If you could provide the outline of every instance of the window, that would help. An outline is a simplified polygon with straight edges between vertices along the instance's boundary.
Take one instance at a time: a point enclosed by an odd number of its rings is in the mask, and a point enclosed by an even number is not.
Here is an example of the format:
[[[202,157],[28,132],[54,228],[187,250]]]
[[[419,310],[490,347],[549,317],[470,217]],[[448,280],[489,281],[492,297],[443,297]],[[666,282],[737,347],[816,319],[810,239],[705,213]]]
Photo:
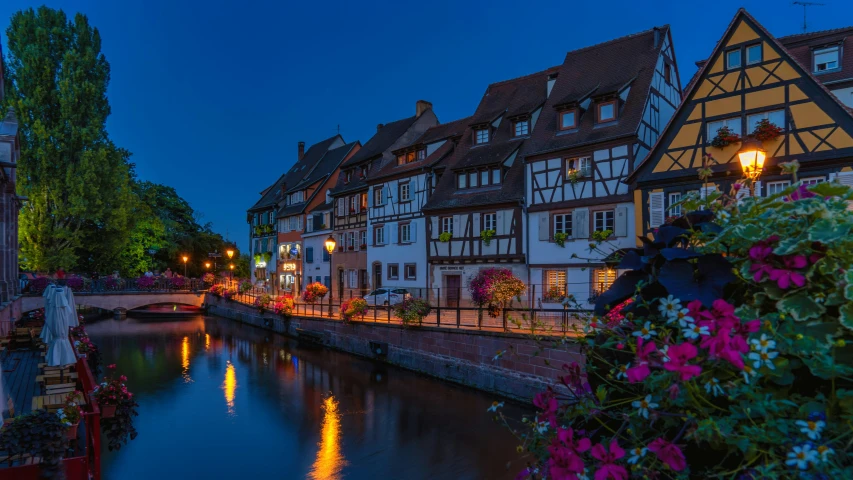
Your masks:
[[[347,235],[347,246],[349,251],[355,250],[356,245],[355,244],[355,232],[348,232]]]
[[[406,202],[411,200],[410,195],[410,185],[407,181],[406,183],[399,183],[399,202]]]
[[[734,133],[741,135],[741,118],[737,117],[738,118],[732,118],[709,122],[707,124],[707,140],[710,144],[711,140],[717,136],[718,130],[725,126],[729,128]]]
[[[366,210],[367,208],[367,193],[365,192],[366,193],[362,193],[359,195],[360,201],[360,209],[362,210]]]
[[[440,233],[453,233],[453,217],[443,217],[439,220],[441,221],[440,229]]]
[[[374,245],[385,245],[385,237],[384,232],[385,234],[384,226],[374,227]]]
[[[615,280],[617,271],[607,268],[593,270],[593,294],[600,294],[608,290]]]
[[[491,182],[494,186],[495,185],[501,184],[502,177],[500,169],[496,168],[491,170]]]
[[[526,120],[519,120],[514,123],[514,137],[524,136],[529,134],[529,120],[525,119]]]
[[[467,175],[469,176],[468,180],[469,186],[469,188],[474,188],[478,186],[478,174],[475,172],[471,172]]]
[[[253,225],[258,225],[259,223],[259,214],[254,214],[253,219]]]
[[[360,232],[360,242],[361,248],[366,248],[367,242],[367,232],[368,231],[364,230]]]
[[[555,214],[553,217],[553,234],[562,233],[571,236],[573,227],[572,218],[572,213],[567,213],[565,214]]]
[[[349,209],[351,214],[359,212],[358,211],[359,204],[358,201],[358,195],[356,195],[350,197],[350,205]]]
[[[615,100],[602,103],[598,105],[598,122],[601,123],[609,121],[615,120],[616,116],[616,104]]]
[[[480,172],[480,185],[488,185],[489,183],[489,172],[488,170],[484,170]]]
[[[461,173],[457,175],[458,184],[458,188],[462,189],[467,188],[467,174],[463,173]]]
[[[426,150],[424,149],[419,149],[416,153],[416,160],[420,161],[426,158]]]
[[[746,47],[746,61],[747,65],[759,63],[762,61],[762,44],[757,44],[755,45],[751,45]]]
[[[567,166],[567,172],[570,176],[574,171],[581,177],[588,177],[592,176],[591,157],[580,157],[572,158],[568,159]]]
[[[594,212],[594,231],[603,231],[607,230],[614,231],[614,210],[607,210],[605,211],[598,211]]]
[[[482,230],[494,230],[496,233],[496,213],[483,213],[482,216]]]
[[[293,216],[288,218],[289,224],[288,226],[290,231],[296,231],[301,230],[301,217],[299,216]]]
[[[348,270],[349,288],[353,289],[358,288],[358,271],[354,269]]]
[[[306,247],[305,250],[305,263],[313,263],[313,247]]]
[[[337,206],[336,213],[338,217],[342,217],[346,215],[346,200],[343,198],[339,198],[337,201]]]
[[[803,184],[806,185],[814,185],[825,181],[825,177],[813,177],[809,178],[806,178],[802,179]]]
[[[406,162],[406,158],[405,154],[401,154],[397,156],[397,161],[398,165],[404,165]]]
[[[416,264],[412,263],[409,263],[404,265],[405,280],[416,280]]]
[[[409,152],[407,153],[407,157],[406,159],[407,163],[411,163],[415,161],[415,152]]]
[[[549,301],[556,302],[560,301],[560,297],[565,296],[567,292],[566,274],[566,270],[545,270],[543,275],[545,284],[544,286],[543,301]]]
[[[565,111],[560,113],[560,130],[566,130],[576,128],[577,124],[576,125],[577,110],[571,110],[569,111]]]
[[[345,172],[345,183],[349,183],[351,181],[352,177],[352,170],[347,170],[349,171]]]
[[[400,226],[399,235],[400,243],[411,243],[411,224],[401,224]]]
[[[791,185],[791,181],[778,181],[774,182],[767,182],[767,195],[773,195],[779,193]]]
[[[374,187],[373,191],[374,201],[374,206],[380,206],[384,205],[384,199],[383,192],[384,186],[380,185]]]
[[[475,137],[475,144],[481,144],[489,142],[489,132],[488,128],[481,128],[483,129],[478,129],[474,131]]]
[[[676,193],[669,193],[669,216],[681,217],[681,205],[674,205],[681,201],[681,196],[682,196],[680,192]]]
[[[814,73],[820,73],[840,69],[839,60],[840,47],[838,45],[820,49],[814,50],[813,54],[814,64]]]
[[[736,50],[731,50],[726,53],[726,63],[727,69],[733,69],[741,67],[741,53],[740,49],[734,49]]]
[[[665,62],[664,67],[664,77],[665,81],[668,85],[672,83],[671,78],[671,65]]]
[[[766,119],[778,127],[785,129],[785,117],[784,110],[773,110],[775,111],[764,112],[747,116],[747,126],[749,132],[753,132],[760,121]]]
[[[397,264],[388,264],[388,279],[391,280],[398,280],[399,278],[399,265]]]
[[[345,237],[343,233],[339,233],[341,234],[338,234],[338,238],[337,245],[338,251],[344,251],[345,247]]]

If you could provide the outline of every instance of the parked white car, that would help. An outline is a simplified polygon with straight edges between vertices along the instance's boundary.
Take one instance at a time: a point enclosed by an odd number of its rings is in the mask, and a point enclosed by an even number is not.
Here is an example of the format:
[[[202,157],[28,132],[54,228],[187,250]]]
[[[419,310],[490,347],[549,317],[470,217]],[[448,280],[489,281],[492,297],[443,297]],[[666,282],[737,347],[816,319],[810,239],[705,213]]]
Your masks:
[[[367,301],[369,306],[381,306],[396,305],[406,299],[411,298],[411,294],[406,289],[396,288],[379,288],[362,297]]]

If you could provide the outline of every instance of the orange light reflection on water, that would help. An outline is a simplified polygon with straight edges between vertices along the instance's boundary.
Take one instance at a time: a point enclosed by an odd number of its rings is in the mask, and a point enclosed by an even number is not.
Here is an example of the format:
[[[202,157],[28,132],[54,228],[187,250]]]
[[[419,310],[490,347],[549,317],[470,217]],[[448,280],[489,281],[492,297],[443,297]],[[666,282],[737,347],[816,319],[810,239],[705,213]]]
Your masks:
[[[324,400],[324,415],[321,430],[321,437],[316,458],[308,477],[315,480],[338,480],[342,478],[341,471],[347,463],[344,458],[341,449],[340,415],[338,411],[338,404],[332,395]]]
[[[190,383],[193,381],[189,374],[190,358],[189,344],[188,337],[184,335],[181,349],[182,363],[182,376],[185,382],[186,383]]]
[[[234,405],[235,394],[237,386],[236,371],[234,366],[229,360],[227,363],[224,381],[221,388],[223,389],[228,410],[228,414],[233,416],[235,414]]]
[[[205,349],[206,351],[209,350],[210,346],[210,336],[209,334],[205,334]]]

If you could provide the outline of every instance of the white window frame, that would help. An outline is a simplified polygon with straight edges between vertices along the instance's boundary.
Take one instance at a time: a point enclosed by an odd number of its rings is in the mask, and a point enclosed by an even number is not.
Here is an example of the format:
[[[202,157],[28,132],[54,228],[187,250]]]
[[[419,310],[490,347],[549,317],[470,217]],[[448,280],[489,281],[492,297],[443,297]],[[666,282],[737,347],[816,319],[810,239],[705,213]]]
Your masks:
[[[746,61],[746,65],[752,65],[760,63],[763,61],[763,47],[761,42],[757,44],[749,45],[744,48],[745,57]],[[755,51],[756,47],[758,52],[758,59],[750,59],[749,51]]]
[[[607,230],[614,231],[615,227],[615,210],[598,210],[600,211],[595,211],[593,216],[594,220],[593,225],[593,231],[602,231]],[[610,213],[610,228],[607,228],[608,221],[607,220],[607,213]]]
[[[367,242],[367,230],[363,230],[361,231],[360,232],[360,245],[364,245],[366,248]]]
[[[668,203],[669,207],[667,210],[668,216],[676,216],[681,217],[681,212],[682,206],[678,205],[672,206],[682,200],[682,192],[673,192],[668,194]]]
[[[784,180],[782,181],[778,181],[766,182],[766,192],[767,196],[773,195],[783,190],[791,185],[791,180]]]
[[[560,214],[555,214],[553,217],[553,233],[564,233],[571,237],[573,234],[573,213],[562,213]],[[558,227],[558,222],[560,226]]]
[[[836,71],[841,69],[840,61],[841,61],[841,45],[834,45],[823,48],[812,50],[813,73],[819,74],[822,73]],[[820,64],[818,62],[818,55],[826,55],[835,52],[835,60],[824,62]],[[827,65],[834,62],[834,67],[827,67],[820,69],[818,65]]]
[[[385,245],[386,243],[385,234],[385,230],[384,226],[380,226],[382,227],[374,227],[375,243],[378,245]]]
[[[811,177],[803,178],[802,181],[804,185],[814,185],[826,181],[826,177],[820,176],[822,177]]]
[[[482,230],[492,230],[497,231],[496,213],[483,213],[482,216]]]
[[[411,224],[400,224],[400,243],[411,243]]]
[[[743,53],[739,47],[735,49],[726,51],[725,56],[726,70],[730,70],[739,68],[743,66]],[[730,56],[736,53],[738,56],[738,61],[736,65],[731,64]]]
[[[742,124],[741,117],[732,117],[723,119],[707,122],[706,126],[707,130],[707,142],[710,143],[716,136],[718,130],[724,126],[728,127],[735,133],[742,136]]]
[[[407,181],[403,183],[401,183],[399,189],[400,197],[399,201],[402,202],[410,201],[411,199],[410,185]]]
[[[779,109],[747,115],[747,126],[749,133],[753,132],[760,121],[765,119],[770,121],[779,128],[786,129],[786,121],[784,109]],[[774,118],[770,119],[772,115]]]
[[[475,139],[475,144],[479,145],[482,144],[488,143],[490,139],[490,135],[489,128],[481,128],[474,131]]]
[[[440,233],[448,233],[453,234],[453,217],[449,216],[445,217],[440,217]]]
[[[552,287],[557,287],[563,295],[567,295],[567,277],[566,270],[544,270],[544,280],[545,284],[543,287],[543,295],[547,295]]]
[[[517,137],[529,135],[529,131],[530,119],[525,119],[514,122],[514,136]]]

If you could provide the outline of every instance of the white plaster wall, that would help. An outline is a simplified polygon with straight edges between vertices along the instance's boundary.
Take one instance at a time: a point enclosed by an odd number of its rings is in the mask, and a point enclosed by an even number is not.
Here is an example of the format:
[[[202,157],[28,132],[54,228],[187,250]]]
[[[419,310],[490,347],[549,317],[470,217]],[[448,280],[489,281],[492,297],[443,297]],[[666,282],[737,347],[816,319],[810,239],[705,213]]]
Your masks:
[[[369,246],[367,250],[368,269],[371,274],[371,282],[373,282],[374,263],[378,262],[382,264],[382,278],[383,286],[390,286],[414,289],[424,289],[427,285],[427,250],[426,228],[424,216],[407,221],[413,225],[413,241],[407,244],[393,243],[397,241],[398,222],[391,222],[385,223],[387,233],[394,232],[393,236],[387,236],[388,244],[380,247]],[[416,276],[414,280],[406,280],[404,266],[408,263],[416,263]],[[393,281],[388,278],[387,264],[399,264],[399,278]],[[413,290],[411,294],[417,294]]]
[[[325,250],[325,241],[328,237],[331,231],[329,230],[322,230],[324,231],[314,232],[311,234],[303,234],[303,244],[304,248],[313,247],[314,263],[307,263],[305,254],[303,252],[302,261],[303,281],[308,282],[308,275],[311,282],[317,281],[317,276],[322,277],[321,283],[327,276],[331,276],[331,271],[329,261],[323,261],[323,253]]]

